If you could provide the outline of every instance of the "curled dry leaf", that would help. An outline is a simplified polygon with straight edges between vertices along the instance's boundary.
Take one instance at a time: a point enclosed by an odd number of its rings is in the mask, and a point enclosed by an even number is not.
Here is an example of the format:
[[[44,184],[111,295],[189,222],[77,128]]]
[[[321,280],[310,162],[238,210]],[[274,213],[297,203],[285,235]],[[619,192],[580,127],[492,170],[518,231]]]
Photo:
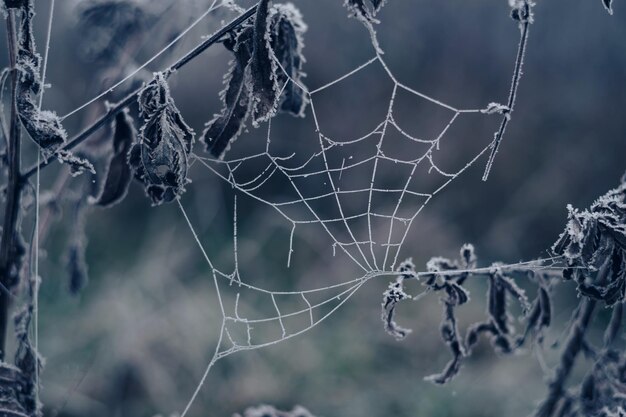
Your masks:
[[[276,75],[278,86],[283,92],[280,104],[280,110],[298,117],[303,117],[305,109],[309,101],[309,97],[301,84],[305,75],[302,68],[305,60],[302,50],[304,46],[303,36],[307,28],[298,9],[297,10],[291,3],[274,5],[270,11],[270,51],[274,64],[279,64]]]
[[[151,198],[154,206],[171,201],[183,194],[187,182],[188,158],[193,142],[194,132],[184,121],[172,98],[165,77],[162,73],[156,73],[154,79],[143,89],[138,98],[140,111],[144,119],[144,123],[140,131],[139,140],[130,150],[128,160],[134,171],[134,177],[144,185],[147,195]]]
[[[132,174],[131,169],[128,163],[128,154],[131,147],[136,139],[136,130],[134,126],[133,121],[126,109],[116,115],[113,125],[113,141],[112,145],[113,155],[109,162],[108,168],[101,191],[97,197],[88,199],[90,204],[106,207],[110,207],[120,202],[127,194],[132,178]]]
[[[250,111],[249,99],[250,95],[248,85],[245,81],[245,71],[251,58],[252,36],[252,27],[246,27],[223,44],[234,54],[234,58],[230,63],[230,68],[225,78],[226,88],[219,94],[224,106],[220,114],[215,115],[213,119],[207,123],[206,128],[203,133],[203,141],[206,145],[207,150],[215,157],[220,157],[245,128],[245,123]]]
[[[251,88],[253,115],[253,124],[256,126],[259,122],[268,120],[274,114],[279,96],[278,86],[276,76],[276,64],[272,59],[270,53],[271,49],[269,33],[271,21],[268,17],[269,7],[270,0],[261,0],[258,5],[255,17],[252,41],[253,46],[250,64],[247,68],[247,75]]]
[[[40,110],[37,99],[43,88],[40,76],[41,57],[35,50],[32,28],[32,19],[34,15],[32,0],[22,1],[21,16],[16,64],[16,68],[19,73],[17,91],[17,105],[19,118],[32,140],[36,142],[47,157],[52,154],[66,141],[67,134],[61,124],[59,117],[53,112]]]
[[[352,17],[356,17],[360,20],[367,22],[374,23],[376,22],[375,16],[385,4],[387,0],[345,0],[344,5],[349,11]]]
[[[618,187],[610,191],[595,201],[589,209],[579,211],[568,205],[568,221],[564,231],[551,249],[555,254],[564,257],[569,268],[565,269],[563,275],[564,279],[573,279],[577,283],[580,294],[603,301],[608,305],[626,301],[626,182],[622,181]],[[596,271],[605,266],[609,269],[607,274],[600,274]]]
[[[303,44],[303,34],[307,28],[299,11],[291,4],[276,4],[270,8],[269,1],[262,1],[258,7],[256,17],[253,23],[247,23],[223,43],[235,55],[225,79],[226,88],[219,94],[223,104],[223,110],[206,124],[203,139],[208,151],[216,157],[221,157],[231,144],[245,128],[248,117],[252,114],[252,124],[257,127],[260,122],[268,120],[279,111],[287,112],[295,116],[302,116],[308,101],[307,93],[302,89],[302,80],[305,75],[302,69],[305,60],[302,54]]]
[[[382,311],[381,318],[384,324],[384,328],[387,333],[391,335],[397,340],[403,340],[411,331],[411,329],[404,328],[398,325],[394,319],[396,306],[401,301],[407,299],[412,299],[412,297],[404,291],[404,280],[415,277],[415,267],[411,259],[407,259],[406,261],[402,262],[397,271],[401,273],[396,279],[390,283],[388,288],[383,294]]]
[[[97,174],[93,165],[88,159],[77,156],[71,152],[66,150],[60,150],[56,152],[56,156],[59,162],[63,164],[67,164],[69,166],[71,175],[76,176],[83,174],[85,172],[89,172],[92,174]]]

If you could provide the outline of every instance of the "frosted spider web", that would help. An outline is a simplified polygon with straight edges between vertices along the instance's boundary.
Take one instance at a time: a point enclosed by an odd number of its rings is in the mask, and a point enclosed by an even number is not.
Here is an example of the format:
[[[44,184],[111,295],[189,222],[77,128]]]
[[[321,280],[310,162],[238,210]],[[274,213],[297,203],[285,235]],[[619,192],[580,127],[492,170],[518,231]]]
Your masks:
[[[282,157],[272,141],[272,121],[266,122],[265,150],[231,157],[231,152],[222,160],[191,154],[192,164],[201,166],[232,187],[235,195],[233,202],[233,268],[227,271],[216,267],[185,208],[184,199],[177,199],[178,207],[210,269],[221,313],[220,330],[214,353],[180,417],[187,415],[215,363],[234,353],[273,345],[307,332],[331,316],[368,282],[377,277],[397,275],[396,269],[412,225],[429,202],[495,146],[493,139],[455,170],[444,169],[435,161],[450,128],[467,114],[494,113],[493,108],[462,109],[433,98],[402,83],[390,69],[383,57],[375,32],[371,30],[374,57],[332,81],[310,90],[292,80],[280,65],[288,80],[302,90],[309,99],[307,119],[312,119],[314,124],[315,149],[309,151],[306,147]],[[333,252],[350,261],[359,271],[357,278],[312,289],[292,291],[275,291],[250,284],[242,276],[238,259],[237,196],[253,200],[273,210],[291,229],[286,257],[287,267],[291,266],[295,234],[300,227],[315,227],[324,233]],[[374,66],[381,67],[392,86],[386,112],[382,119],[369,133],[355,138],[339,139],[325,133],[316,106],[318,96],[333,89],[357,74]],[[409,133],[395,117],[396,99],[400,91],[448,113],[434,137],[423,138]],[[133,77],[183,36],[203,18],[226,3],[215,0],[203,14],[170,43],[136,70],[110,88],[64,116],[69,117],[112,91],[120,85]],[[275,313],[259,317],[241,312],[242,306],[250,296],[263,298]],[[403,168],[404,172],[393,186],[381,180],[381,171],[390,166]],[[510,267],[536,269],[552,262],[554,257],[529,262],[515,263]],[[412,143],[413,153],[393,153],[393,146],[399,139]],[[297,300],[303,308],[287,312],[280,306],[285,298]],[[258,329],[265,324],[277,328],[276,337],[262,338]],[[280,196],[264,189],[272,184],[280,184],[284,191]],[[240,173],[244,166],[258,167],[252,178]],[[301,318],[300,327],[293,329],[285,322],[295,317]],[[418,179],[424,176],[431,178],[427,185],[419,184]],[[36,244],[35,267],[38,271],[38,244]],[[223,295],[234,290],[234,297],[228,299]],[[505,112],[495,111],[508,119],[508,107]],[[52,24],[53,1],[50,14],[49,31]],[[488,267],[473,272],[488,272]]]
[[[230,186],[234,192],[233,213],[233,269],[225,271],[217,267],[210,257],[185,208],[184,197],[176,202],[211,272],[222,317],[219,335],[214,353],[181,417],[186,415],[216,362],[236,352],[271,346],[304,333],[328,318],[347,302],[362,286],[376,277],[396,275],[403,248],[416,219],[431,200],[493,148],[494,142],[490,141],[456,170],[443,169],[435,160],[447,133],[457,121],[467,114],[493,113],[494,102],[483,109],[462,109],[433,98],[402,83],[388,67],[374,33],[372,32],[373,57],[357,67],[332,81],[311,90],[293,80],[278,64],[290,83],[294,83],[309,98],[309,109],[305,118],[313,118],[316,150],[299,149],[286,155],[272,140],[272,120],[266,122],[265,149],[257,152],[245,151],[249,144],[238,147],[239,156],[217,159],[196,154],[191,155],[193,165],[200,165]],[[242,196],[270,208],[291,228],[286,258],[287,268],[291,265],[294,248],[294,235],[300,227],[316,227],[325,234],[334,256],[341,255],[355,265],[361,275],[357,278],[317,288],[294,291],[275,291],[253,285],[242,278],[238,257],[237,196]],[[379,66],[392,84],[386,114],[370,133],[354,138],[338,139],[325,133],[316,110],[317,97],[371,66]],[[424,138],[409,133],[394,117],[397,97],[400,91],[446,112],[447,116],[434,137]],[[274,309],[274,314],[259,317],[240,313],[241,305],[250,293]],[[380,182],[383,167],[399,167],[405,170],[399,182],[391,186]],[[413,144],[417,151],[413,153],[393,153],[393,146],[398,137]],[[535,261],[518,263],[510,267],[537,269],[555,260],[547,258]],[[276,336],[263,339],[256,327],[269,324],[277,327]],[[286,312],[279,301],[287,299],[300,303],[301,308]],[[285,322],[295,317],[304,318],[296,328],[289,327]],[[429,186],[420,185],[418,179],[425,175],[429,177]],[[280,195],[265,189],[281,186]],[[223,295],[234,290],[234,297],[228,299]],[[508,119],[508,111],[500,112]],[[236,144],[246,140],[245,135]]]

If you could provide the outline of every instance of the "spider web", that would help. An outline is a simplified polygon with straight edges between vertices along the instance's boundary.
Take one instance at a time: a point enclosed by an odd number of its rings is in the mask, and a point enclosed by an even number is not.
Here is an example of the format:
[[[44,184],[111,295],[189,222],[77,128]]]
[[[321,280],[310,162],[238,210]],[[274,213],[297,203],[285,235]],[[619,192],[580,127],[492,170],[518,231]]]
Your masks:
[[[307,332],[335,313],[365,284],[376,277],[396,275],[396,268],[413,223],[431,200],[493,148],[495,141],[490,141],[456,170],[444,169],[436,160],[446,136],[452,126],[467,114],[494,113],[488,109],[460,109],[415,90],[398,80],[385,61],[374,31],[370,28],[374,56],[359,66],[330,82],[311,90],[297,83],[278,65],[289,81],[302,90],[309,100],[307,119],[313,119],[315,143],[312,151],[305,147],[284,156],[284,148],[272,142],[272,120],[266,123],[265,149],[258,152],[244,151],[242,155],[222,160],[191,154],[192,164],[201,166],[231,186],[235,195],[233,202],[233,269],[226,271],[218,268],[209,255],[181,200],[177,200],[178,206],[211,272],[222,317],[218,341],[214,353],[180,417],[187,414],[216,362],[234,353],[273,345]],[[275,291],[252,285],[242,278],[238,258],[237,196],[252,199],[276,212],[291,227],[286,266],[291,266],[295,235],[298,228],[311,227],[323,231],[333,252],[350,261],[360,271],[357,278],[313,289],[293,291]],[[381,67],[392,86],[385,115],[369,133],[355,138],[340,139],[324,132],[316,106],[320,95],[328,92],[362,71],[373,66]],[[395,117],[396,100],[401,91],[446,113],[445,120],[432,137],[419,137],[410,133]],[[205,12],[177,37],[138,69],[99,95],[64,116],[68,117],[101,98],[132,77],[169,48],[212,11],[224,5],[215,0]],[[241,312],[246,301],[262,299],[274,312],[267,315]],[[390,185],[381,176],[381,171],[397,168],[400,180]],[[534,269],[553,259],[549,258],[510,266]],[[280,305],[287,305],[286,300],[292,305],[299,303],[302,307],[288,312]],[[268,337],[263,337],[265,326],[272,326],[276,330]],[[51,7],[47,42],[49,46],[54,0]],[[35,247],[35,276],[38,272],[38,242]],[[399,140],[406,144],[399,154],[395,148]],[[282,188],[281,195],[269,190],[270,186]],[[289,325],[292,318],[300,318],[296,327]],[[39,169],[37,175],[37,199],[39,199]],[[234,293],[234,297],[225,298],[226,291]],[[425,176],[429,179],[426,184],[419,183]],[[38,227],[34,236],[38,240]]]
[[[395,275],[403,247],[415,220],[431,200],[493,148],[492,140],[455,170],[446,170],[437,163],[437,157],[451,127],[466,114],[494,113],[488,109],[460,109],[424,94],[400,82],[386,64],[374,33],[372,43],[375,55],[361,65],[330,82],[311,90],[291,79],[281,66],[290,83],[294,83],[310,99],[307,117],[313,119],[315,144],[310,150],[298,143],[296,151],[284,155],[285,150],[272,139],[272,120],[266,123],[265,150],[252,151],[249,143],[228,153],[224,160],[191,154],[192,164],[201,166],[229,185],[234,192],[233,213],[233,269],[225,272],[214,264],[197,232],[181,199],[177,200],[181,212],[211,272],[222,315],[221,327],[215,351],[181,417],[186,416],[215,362],[237,352],[271,346],[306,332],[331,316],[370,280],[377,277]],[[254,200],[276,212],[291,229],[287,254],[287,267],[291,266],[294,249],[294,235],[299,228],[314,227],[323,232],[334,255],[340,255],[355,265],[361,275],[354,279],[318,288],[296,291],[274,291],[252,285],[242,278],[238,259],[237,196]],[[332,137],[322,128],[316,105],[319,95],[329,91],[363,70],[378,65],[392,84],[386,113],[374,129],[362,136],[344,139]],[[418,137],[409,133],[394,117],[397,97],[401,91],[444,112],[446,116],[434,137]],[[259,300],[273,310],[272,314],[242,313],[241,309],[246,300]],[[387,185],[380,171],[394,169],[401,172],[399,181]],[[552,258],[514,265],[535,269]],[[406,142],[401,152],[393,151],[399,140]],[[302,305],[290,312],[284,311],[284,305]],[[272,336],[263,335],[266,326],[273,326]],[[301,319],[295,327],[286,323],[295,318]],[[226,298],[225,294],[234,290],[234,297]],[[423,177],[429,178],[426,185],[419,183]]]

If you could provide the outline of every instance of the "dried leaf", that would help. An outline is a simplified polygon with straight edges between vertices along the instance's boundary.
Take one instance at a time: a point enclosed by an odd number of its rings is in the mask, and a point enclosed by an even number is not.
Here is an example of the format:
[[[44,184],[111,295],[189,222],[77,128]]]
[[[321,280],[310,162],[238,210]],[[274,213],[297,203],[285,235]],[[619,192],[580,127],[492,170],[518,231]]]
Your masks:
[[[400,276],[396,281],[389,284],[389,288],[383,293],[382,314],[381,317],[383,321],[385,330],[388,334],[392,335],[396,340],[403,340],[412,330],[399,326],[394,320],[395,310],[398,303],[405,299],[411,299],[412,297],[403,291],[402,279]]]
[[[225,78],[226,87],[220,94],[223,105],[222,111],[206,124],[202,139],[210,153],[216,157],[222,157],[224,153],[244,129],[247,118],[252,113],[252,124],[256,127],[262,122],[270,119],[280,110],[302,117],[309,98],[300,86],[305,75],[302,69],[304,58],[302,54],[303,43],[302,36],[306,28],[299,11],[291,4],[277,4],[270,8],[268,0],[258,3],[254,24],[244,24],[237,32],[224,42],[225,47],[234,53],[235,59],[231,62],[229,70]]]
[[[162,73],[156,73],[154,79],[143,89],[138,98],[140,111],[144,118],[144,124],[140,130],[139,141],[130,149],[128,161],[133,169],[135,177],[144,184],[146,192],[155,206],[173,200],[184,192],[187,183],[188,157],[193,141],[194,134],[191,128],[185,124],[171,96],[165,77]]]
[[[277,76],[278,85],[283,91],[280,110],[298,117],[303,117],[305,109],[309,101],[309,97],[302,88],[301,84],[305,75],[302,69],[305,61],[302,51],[304,45],[303,35],[307,28],[299,11],[291,4],[276,4],[270,11],[270,43],[271,47],[270,51],[273,57],[280,65]]]
[[[206,145],[207,151],[217,158],[221,157],[231,144],[245,128],[245,122],[250,112],[249,90],[245,78],[245,72],[250,60],[252,44],[252,28],[248,27],[236,35],[231,45],[228,43],[224,44],[234,52],[235,59],[231,61],[229,71],[225,78],[226,87],[220,94],[223,104],[223,108],[220,114],[215,115],[213,119],[207,123],[201,139]]]
[[[128,152],[135,141],[136,133],[132,118],[129,115],[127,110],[117,113],[114,123],[113,144],[113,156],[110,160],[103,186],[98,197],[89,199],[90,204],[98,205],[104,207],[110,207],[120,202],[127,194],[132,177],[132,173],[128,161]]]
[[[446,365],[441,373],[428,376],[425,380],[441,385],[446,384],[456,376],[460,370],[462,364],[462,360],[465,355],[465,351],[460,338],[455,312],[455,308],[460,301],[455,297],[457,293],[450,290],[447,294],[447,298],[442,301],[444,305],[443,314],[443,320],[440,329],[442,338],[452,353],[452,359]]]
[[[271,38],[269,34],[271,21],[268,17],[269,9],[269,0],[261,0],[258,4],[254,24],[252,43],[253,46],[251,60],[246,75],[249,79],[249,83],[252,97],[253,125],[257,126],[259,122],[266,121],[274,115],[278,104],[280,90],[277,81],[277,76],[276,63],[273,61],[270,53],[271,49]]]
[[[415,276],[415,266],[410,258],[401,263],[397,270],[400,274],[394,281],[389,284],[388,288],[383,294],[382,311],[381,318],[384,324],[385,331],[398,340],[404,339],[412,331],[398,325],[394,320],[396,306],[401,301],[407,299],[412,299],[412,297],[404,291],[404,280],[414,278]]]
[[[32,28],[32,19],[34,15],[32,0],[23,1],[16,64],[16,68],[19,72],[17,91],[17,105],[19,118],[31,138],[44,151],[46,156],[50,155],[64,143],[67,137],[67,133],[62,126],[59,117],[53,112],[40,110],[37,102],[37,98],[42,89],[40,74],[41,57],[35,50]]]
[[[378,21],[375,20],[375,15],[379,12],[386,2],[386,0],[345,0],[344,6],[350,11],[351,15],[365,21],[374,23]]]
[[[85,172],[89,172],[92,174],[96,174],[95,168],[91,162],[85,158],[79,157],[75,155],[69,151],[65,150],[60,150],[56,152],[56,156],[59,162],[63,164],[67,164],[69,166],[71,175],[76,176],[83,174]]]

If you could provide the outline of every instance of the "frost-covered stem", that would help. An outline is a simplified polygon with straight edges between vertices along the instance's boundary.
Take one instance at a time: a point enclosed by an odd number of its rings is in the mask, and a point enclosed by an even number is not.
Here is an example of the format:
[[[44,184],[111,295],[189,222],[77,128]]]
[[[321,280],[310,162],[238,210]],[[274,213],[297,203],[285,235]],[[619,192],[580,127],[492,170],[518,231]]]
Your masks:
[[[535,417],[552,417],[560,400],[566,393],[565,388],[565,384],[571,372],[577,356],[582,350],[584,346],[584,337],[592,317],[597,302],[586,297],[580,301],[578,318],[573,324],[560,357],[560,361],[553,377],[549,384],[549,388],[547,396],[540,406],[535,414]]]
[[[516,101],[516,97],[520,79],[522,74],[522,70],[528,37],[529,28],[531,23],[530,19],[526,19],[521,25],[521,32],[515,64],[514,71],[507,103],[507,110],[503,115],[502,121],[498,130],[496,133],[490,154],[482,179],[483,181],[487,180],[500,144],[504,134]]]
[[[255,14],[257,5],[255,5],[223,27],[164,71],[163,72],[167,78],[174,72],[187,64],[211,46],[220,41],[222,37],[239,26],[249,18]],[[87,139],[95,132],[105,125],[117,114],[135,101],[137,96],[143,87],[139,87],[128,95],[121,101],[107,110],[107,112],[77,135],[68,141],[62,149],[67,150],[73,149]],[[23,174],[24,181],[37,172],[37,165],[34,165]],[[39,168],[44,168],[57,158],[50,158],[40,162]]]
[[[10,280],[12,257],[13,250],[17,240],[17,223],[20,206],[21,185],[20,176],[20,128],[17,110],[17,92],[18,76],[16,68],[16,49],[17,41],[14,10],[9,8],[7,20],[7,42],[9,58],[9,64],[12,71],[10,125],[8,144],[8,180],[6,202],[3,225],[2,237],[0,243],[0,283],[2,287],[0,293],[0,361],[4,361],[7,331],[9,320],[10,289],[11,284]]]

